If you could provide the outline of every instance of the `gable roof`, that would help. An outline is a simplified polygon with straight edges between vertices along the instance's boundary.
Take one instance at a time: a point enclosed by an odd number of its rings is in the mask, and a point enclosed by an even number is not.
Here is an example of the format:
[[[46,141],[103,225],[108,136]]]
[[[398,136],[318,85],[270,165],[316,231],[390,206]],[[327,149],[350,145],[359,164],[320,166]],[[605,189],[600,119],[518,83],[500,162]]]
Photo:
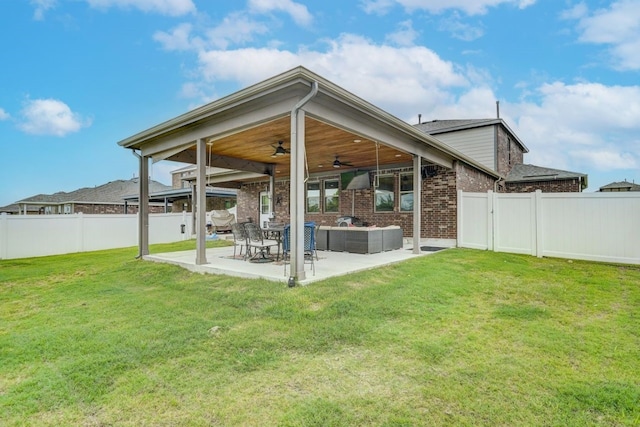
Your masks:
[[[414,126],[417,128],[428,134],[436,136],[440,134],[475,128],[487,126],[500,125],[504,127],[518,144],[520,144],[525,153],[529,152],[529,150],[526,146],[510,128],[502,118],[487,118],[483,119],[470,119],[434,120],[427,122],[422,122]]]
[[[587,187],[587,175],[582,173],[567,171],[528,164],[515,164],[507,176],[505,182],[510,183],[523,182],[544,181],[561,180],[574,179],[578,178],[582,180],[582,187],[583,189]]]
[[[638,184],[627,182],[626,180],[621,182],[614,182],[600,187],[600,191],[612,190],[625,191],[640,191],[640,185]]]
[[[55,205],[65,203],[83,203],[106,204],[124,204],[124,200],[126,196],[137,195],[139,191],[139,178],[134,178],[130,180],[116,180],[99,186],[82,188],[69,192],[59,192],[52,194],[41,194],[26,198],[15,203],[25,205]],[[169,190],[173,188],[160,183],[156,181],[150,180],[150,192],[157,192]]]
[[[297,104],[307,96],[313,94],[304,104],[305,151],[309,173],[317,173],[338,154],[348,159],[357,169],[381,165],[405,164],[418,156],[433,164],[451,168],[455,160],[460,160],[498,179],[500,174],[424,132],[351,93],[322,77],[300,66],[253,85],[169,120],[118,142],[121,147],[140,151],[142,156],[151,157],[154,161],[169,160],[195,164],[197,141],[211,142],[207,155],[211,166],[269,175],[272,168],[277,178],[290,176],[290,158],[272,158],[273,144],[282,139],[289,145],[297,133],[291,131],[291,118]]]

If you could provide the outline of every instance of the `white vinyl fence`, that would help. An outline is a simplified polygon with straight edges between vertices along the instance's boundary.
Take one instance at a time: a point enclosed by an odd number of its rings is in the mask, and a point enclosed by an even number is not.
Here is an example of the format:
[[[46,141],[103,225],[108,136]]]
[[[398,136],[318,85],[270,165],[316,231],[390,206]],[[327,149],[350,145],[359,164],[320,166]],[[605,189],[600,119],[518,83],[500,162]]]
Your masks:
[[[0,259],[12,259],[108,249],[136,246],[138,242],[138,215],[89,215],[80,213],[69,215],[14,215],[0,214]],[[149,243],[164,243],[180,241],[191,237],[191,226],[192,222],[190,213],[170,213],[166,214],[150,214],[149,223]],[[183,235],[181,227],[185,223],[185,232]]]
[[[458,193],[458,246],[504,252],[528,254],[540,257],[544,256],[621,263],[640,264],[640,193],[629,192],[613,193],[543,193],[538,191],[534,193]]]

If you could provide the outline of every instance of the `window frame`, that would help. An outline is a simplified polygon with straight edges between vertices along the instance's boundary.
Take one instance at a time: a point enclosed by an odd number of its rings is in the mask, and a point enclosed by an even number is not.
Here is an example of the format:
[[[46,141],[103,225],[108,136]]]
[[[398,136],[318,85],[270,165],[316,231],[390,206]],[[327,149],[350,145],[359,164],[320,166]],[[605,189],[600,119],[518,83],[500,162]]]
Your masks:
[[[323,180],[322,190],[322,194],[323,206],[321,206],[321,211],[324,213],[340,213],[340,180],[336,178],[337,179],[331,179]],[[336,184],[335,188],[331,188],[328,190],[335,190],[335,193],[328,196],[327,193],[327,183],[332,183]],[[333,205],[328,202],[330,198],[335,200],[335,210],[329,210],[328,206]]]
[[[309,214],[318,214],[322,213],[322,208],[321,204],[322,200],[322,186],[320,181],[315,182],[307,182],[305,186],[305,212]],[[312,185],[317,185],[317,192],[318,192],[317,196],[309,196],[309,187]],[[309,203],[312,198],[317,200],[317,210],[309,210],[310,204]],[[316,189],[312,190],[316,192]]]
[[[399,188],[398,186],[399,194],[398,200],[399,204],[399,212],[404,213],[413,212],[413,197],[414,191],[413,172],[401,172],[399,175]],[[407,195],[411,195],[411,209],[403,209],[403,196]],[[411,190],[403,190],[403,179],[406,175],[411,181]]]
[[[374,192],[374,213],[394,213],[396,206],[396,200],[395,196],[396,190],[395,183],[396,185],[396,178],[394,174],[381,174],[376,176],[376,181],[377,185]],[[378,203],[381,184],[382,181],[391,178],[392,188],[388,195],[391,196],[391,204],[390,209],[383,210],[379,209],[379,203]],[[380,195],[380,197],[384,197],[384,195]]]

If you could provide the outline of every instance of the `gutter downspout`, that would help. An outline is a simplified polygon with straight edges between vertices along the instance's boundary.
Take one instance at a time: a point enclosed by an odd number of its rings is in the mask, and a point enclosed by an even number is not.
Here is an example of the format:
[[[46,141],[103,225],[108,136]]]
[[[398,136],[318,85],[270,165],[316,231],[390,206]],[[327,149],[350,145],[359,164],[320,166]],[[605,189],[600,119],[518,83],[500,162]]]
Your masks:
[[[139,259],[149,254],[149,241],[148,237],[149,229],[149,220],[148,197],[149,193],[148,174],[148,163],[146,158],[136,152],[135,149],[131,149],[134,156],[139,159],[139,194],[138,200],[139,204],[138,217],[138,246],[139,252],[135,259]]]
[[[318,94],[318,81],[312,83],[311,91],[292,108],[291,113],[291,156],[290,163],[291,167],[290,182],[290,228],[289,232],[290,254],[290,276],[288,282],[288,287],[294,287],[297,280],[305,279],[304,264],[304,188],[305,130],[303,106]]]

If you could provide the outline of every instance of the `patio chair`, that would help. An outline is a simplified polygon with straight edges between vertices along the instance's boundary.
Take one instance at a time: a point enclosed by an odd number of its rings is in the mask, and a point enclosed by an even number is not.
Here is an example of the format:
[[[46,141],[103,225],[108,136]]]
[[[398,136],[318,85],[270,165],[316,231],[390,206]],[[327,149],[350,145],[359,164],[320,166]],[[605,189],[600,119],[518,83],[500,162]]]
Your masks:
[[[240,223],[233,223],[231,229],[233,235],[234,245],[234,259],[236,256],[236,249],[239,245],[240,249],[239,255],[242,255],[243,246],[246,249],[244,259],[246,259],[250,254],[249,248],[247,245],[247,236],[244,225]]]
[[[305,223],[304,230],[304,260],[310,262],[313,274],[315,277],[315,265],[314,261],[315,243],[315,234],[317,230],[314,223]],[[283,243],[283,255],[284,275],[286,278],[287,272],[287,262],[290,257],[290,226],[286,225],[284,230]]]
[[[254,250],[254,254],[250,257],[250,261],[259,262],[263,262],[270,261],[271,249],[273,247],[277,247],[276,260],[279,260],[279,255],[280,241],[273,239],[266,239],[262,230],[258,224],[251,222],[243,224],[247,235],[247,240],[248,250]]]

